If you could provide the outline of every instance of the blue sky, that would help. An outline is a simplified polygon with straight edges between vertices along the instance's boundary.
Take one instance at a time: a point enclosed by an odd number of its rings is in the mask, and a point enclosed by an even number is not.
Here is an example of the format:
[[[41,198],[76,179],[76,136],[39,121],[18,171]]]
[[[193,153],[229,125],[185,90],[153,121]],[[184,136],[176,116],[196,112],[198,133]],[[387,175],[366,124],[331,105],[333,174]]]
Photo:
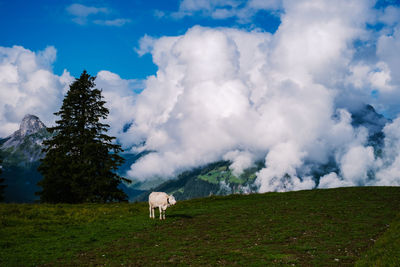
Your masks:
[[[0,0],[0,16],[1,34],[0,45],[5,46],[19,45],[34,51],[39,51],[50,45],[57,49],[57,59],[53,66],[55,73],[61,74],[65,68],[75,77],[79,75],[83,69],[87,69],[91,74],[105,69],[117,73],[122,77],[128,79],[143,79],[150,75],[154,74],[157,68],[152,62],[150,54],[139,56],[135,51],[139,41],[145,34],[154,37],[182,35],[193,25],[200,25],[210,27],[232,27],[250,30],[255,28],[268,32],[275,32],[280,24],[279,10],[257,10],[247,21],[239,21],[235,16],[222,19],[216,19],[201,12],[194,12],[190,15],[177,18],[170,15],[179,11],[181,0],[155,1],[138,0],[134,1],[122,0],[117,1],[97,0],[78,1],[70,0],[48,0],[30,1],[18,0],[12,1]],[[88,15],[82,23],[74,22],[75,16],[69,12],[68,8],[74,4],[107,10],[106,11]],[[381,9],[389,5],[399,5],[399,0],[383,0],[376,3],[376,7]],[[102,25],[94,22],[101,20],[115,20],[122,19],[126,21],[120,25]],[[237,1],[243,6],[246,1]],[[371,27],[379,27],[378,24]]]
[[[84,68],[93,74],[105,69],[117,73],[122,77],[128,79],[142,79],[155,73],[157,68],[153,63],[149,54],[140,57],[134,50],[138,45],[138,41],[146,34],[155,37],[184,34],[193,25],[232,27],[250,28],[259,27],[266,31],[274,32],[280,22],[278,16],[263,11],[256,15],[250,23],[237,23],[235,18],[221,19],[217,20],[204,16],[188,16],[181,18],[167,18],[168,14],[178,11],[180,1],[149,1],[145,0],[127,1],[90,1],[52,0],[26,1],[22,0],[8,1],[0,0],[0,20],[1,30],[0,45],[5,46],[19,45],[34,51],[42,50],[50,45],[57,49],[57,59],[54,65],[54,73],[61,74],[65,68],[70,71],[73,76],[78,76]],[[74,4],[78,4],[87,7],[103,8],[107,11],[89,15],[82,23],[73,22],[75,17],[67,9]],[[93,21],[102,20],[114,20],[123,18],[127,22],[122,25],[112,26],[97,24]],[[164,13],[164,17],[158,17],[156,13]]]
[[[350,186],[370,183],[367,173],[376,172],[375,185],[400,185],[400,48],[400,2],[395,0],[292,0],[211,0],[149,1],[72,1],[0,1],[0,137],[6,137],[19,128],[20,121],[27,113],[39,116],[46,125],[54,125],[56,112],[59,108],[73,78],[79,76],[83,69],[96,76],[97,87],[101,88],[110,113],[107,120],[111,127],[109,133],[117,138],[126,150],[136,152],[145,150],[154,151],[133,165],[127,175],[138,180],[172,177],[182,171],[220,160],[230,160],[231,170],[237,174],[261,159],[267,166],[257,174],[257,182],[262,192],[313,188],[315,184],[307,171],[334,158],[339,169],[321,178],[323,187]],[[368,129],[351,125],[351,112],[361,108],[370,103],[379,113],[391,119],[384,128],[385,137],[382,157],[377,158],[373,147],[368,144]],[[286,174],[291,176],[290,184],[280,178]]]

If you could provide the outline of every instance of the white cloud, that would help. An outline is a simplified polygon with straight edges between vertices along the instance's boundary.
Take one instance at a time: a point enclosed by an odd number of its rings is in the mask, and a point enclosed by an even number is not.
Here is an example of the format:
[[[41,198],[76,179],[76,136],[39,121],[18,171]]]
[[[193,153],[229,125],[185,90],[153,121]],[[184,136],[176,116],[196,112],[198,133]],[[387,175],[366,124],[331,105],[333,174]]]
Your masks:
[[[139,47],[134,49],[139,54],[139,56],[143,56],[143,55],[151,52],[156,41],[156,39],[151,37],[152,36],[144,35],[139,41]]]
[[[124,133],[124,127],[127,127],[132,121],[135,102],[137,93],[143,89],[143,85],[142,81],[133,79],[129,80],[122,79],[119,75],[108,71],[101,71],[97,74],[95,82],[97,88],[102,89],[102,94],[106,102],[106,106],[110,112],[107,119],[107,123],[111,126],[109,130],[109,134],[118,138],[126,147],[132,144],[130,136]]]
[[[389,92],[393,90],[393,85],[392,87],[390,83],[391,81],[391,75],[390,70],[387,64],[383,62],[379,62],[376,66],[376,70],[369,75],[369,80],[372,86],[372,88],[379,90],[381,92]]]
[[[400,26],[394,29],[393,34],[383,34],[379,39],[377,43],[377,54],[379,58],[383,61],[387,63],[388,67],[392,70],[394,79],[397,84],[400,83],[400,77],[399,79],[400,71],[400,57],[399,53],[395,53],[400,50]]]
[[[249,33],[237,30],[221,29],[217,30],[195,27],[182,37],[161,38],[154,43],[153,54],[154,61],[160,68],[156,77],[151,77],[147,82],[147,88],[138,98],[135,114],[136,134],[147,140],[145,149],[161,151],[158,155],[146,158],[136,164],[130,174],[139,177],[157,175],[173,175],[177,169],[204,164],[213,160],[218,160],[226,154],[226,158],[242,146],[249,151],[247,155],[254,159],[266,153],[275,143],[292,138],[313,141],[313,130],[326,127],[325,120],[330,122],[333,94],[324,88],[317,86],[308,89],[278,76],[274,73],[266,76],[263,68],[268,55],[263,49],[270,43],[271,34],[255,32]],[[166,163],[170,166],[169,173],[162,173],[166,168],[153,168]],[[242,164],[233,160],[232,169]],[[162,151],[168,152],[168,158],[163,157]]]
[[[66,9],[67,13],[71,15],[73,22],[81,25],[85,25],[89,23],[93,23],[98,25],[120,27],[131,22],[131,19],[127,18],[114,18],[110,19],[106,16],[114,12],[110,8],[102,7],[87,6],[80,4],[75,3],[70,5]]]
[[[101,14],[106,14],[110,12],[110,10],[106,8],[102,7],[102,8],[95,7],[82,5],[83,4],[78,4],[74,3],[76,4],[72,4],[66,8],[66,10],[69,14],[73,16],[72,20],[76,23],[81,25],[86,24],[90,15]]]
[[[257,182],[260,187],[260,192],[275,191],[285,191],[294,190],[294,180],[298,183],[299,179],[296,174],[296,168],[302,166],[305,152],[300,150],[297,143],[292,142],[285,143],[280,143],[272,147],[268,153],[265,160],[266,168],[262,169],[257,175]],[[315,184],[311,183],[311,188]]]
[[[263,10],[275,11],[280,9],[282,5],[282,0],[252,0],[250,1],[238,0],[182,0],[178,11],[171,14],[172,17],[177,18],[182,18],[186,16],[200,15],[217,19],[237,18],[238,22],[243,23],[248,23],[250,20],[258,11]]]
[[[385,146],[383,152],[383,156],[384,154],[382,165],[376,175],[378,180],[376,183],[379,185],[385,185],[400,186],[400,117],[389,124],[384,128],[385,140]]]
[[[228,160],[233,163],[229,166],[235,176],[238,176],[243,173],[244,170],[253,166],[254,164],[255,158],[253,154],[246,151],[244,151],[235,150],[229,152],[223,156],[223,160]]]
[[[352,128],[350,113],[337,107],[345,107],[354,100],[383,106],[388,100],[372,94],[374,90],[386,95],[393,95],[400,89],[393,76],[398,70],[395,60],[390,61],[379,49],[385,46],[390,47],[388,55],[395,53],[396,41],[380,38],[376,61],[359,60],[355,57],[357,50],[354,44],[357,40],[371,38],[370,42],[376,42],[376,36],[369,35],[365,25],[374,16],[373,1],[339,1],[332,5],[330,1],[299,1],[267,2],[250,1],[245,5],[253,5],[255,9],[283,9],[281,16],[282,22],[275,34],[256,31],[248,32],[234,29],[193,27],[183,35],[156,39],[146,36],[142,39],[138,50],[140,54],[151,52],[158,69],[157,75],[149,77],[146,82],[146,89],[138,96],[134,109],[134,124],[129,133],[138,143],[145,141],[144,149],[155,151],[133,165],[129,175],[139,179],[149,179],[153,177],[171,177],[185,169],[224,159],[232,160],[231,169],[237,174],[257,161],[265,159],[266,167],[259,171],[257,181],[261,192],[295,190],[315,187],[315,183],[307,170],[312,166],[328,164],[332,159],[338,164],[339,170],[321,178],[320,187],[335,185],[345,186],[370,183],[368,173],[379,169],[380,163],[375,157],[373,148],[365,145],[367,141],[367,133],[365,128]],[[244,6],[238,1],[182,1],[180,10],[186,15],[202,12],[210,16],[218,12],[220,17],[229,16]]]
[[[376,90],[382,93],[392,92],[395,88],[391,85],[391,81],[392,77],[390,68],[388,66],[385,62],[381,61],[373,65],[361,63],[356,65],[350,66],[349,69],[350,75],[346,79],[346,84],[354,87],[360,90],[364,90],[365,88],[369,88],[369,93]]]
[[[387,6],[382,12],[382,13],[378,15],[378,21],[379,21],[386,24],[386,25],[391,26],[395,25],[399,23],[400,13],[400,8],[393,6]]]
[[[354,186],[356,185],[348,181],[346,181],[339,177],[335,172],[330,172],[332,173],[327,174],[320,178],[319,186],[317,187],[322,188],[328,188],[345,187]]]
[[[116,18],[118,19],[106,20],[95,20],[93,21],[95,24],[109,26],[113,26],[120,27],[126,24],[131,22],[131,20],[130,19],[122,18]]]
[[[4,137],[17,130],[24,115],[28,113],[38,115],[45,124],[50,125],[54,124],[54,118],[53,113],[57,111],[62,101],[63,95],[72,80],[70,74],[66,71],[60,76],[53,74],[51,67],[56,57],[56,51],[54,47],[48,47],[44,50],[36,53],[19,46],[12,47],[0,47],[0,123],[2,126],[0,129],[0,136]]]
[[[349,181],[353,184],[358,185],[365,185],[365,181],[367,180],[368,176],[368,171],[373,169],[373,166],[375,161],[373,148],[371,146],[365,147],[361,146],[357,146],[349,149],[345,155],[341,158],[340,162],[340,166],[342,174],[344,180]]]
[[[400,49],[400,30],[399,25],[395,23],[393,27],[386,26],[380,31],[371,33],[365,43],[364,47],[358,49],[362,51],[369,51],[365,56],[351,62],[348,69],[346,81],[344,85],[347,89],[342,91],[353,95],[353,99],[357,99],[374,105],[379,111],[392,118],[396,117],[400,112],[400,107],[397,100],[400,98],[400,57],[398,52]],[[384,20],[387,18],[383,15],[378,20]],[[358,90],[352,91],[351,88],[355,88]],[[371,50],[371,47],[376,47],[376,49]]]
[[[104,13],[109,13],[109,10],[106,8],[100,8],[87,6],[80,4],[72,4],[66,8],[67,12],[77,17],[82,17],[84,18],[88,16],[93,14]]]
[[[259,10],[277,10],[281,8],[282,8],[282,1],[280,0],[252,0],[248,1],[248,6],[254,9]]]

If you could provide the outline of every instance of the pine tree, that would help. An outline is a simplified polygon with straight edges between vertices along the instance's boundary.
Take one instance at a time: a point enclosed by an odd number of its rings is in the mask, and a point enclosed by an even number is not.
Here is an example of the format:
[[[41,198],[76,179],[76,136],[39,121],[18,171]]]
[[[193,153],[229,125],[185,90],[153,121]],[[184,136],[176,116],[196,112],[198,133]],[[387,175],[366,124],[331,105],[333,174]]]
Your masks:
[[[3,201],[4,201],[4,190],[6,186],[6,185],[3,184],[5,180],[5,179],[1,177],[3,165],[2,164],[2,159],[0,156],[0,202]]]
[[[109,111],[105,106],[100,90],[95,88],[95,77],[90,76],[85,70],[80,77],[73,82],[63,101],[60,111],[53,114],[60,116],[60,120],[56,121],[56,126],[48,129],[54,135],[51,139],[44,141],[44,151],[46,155],[42,160],[38,170],[43,174],[43,179],[37,184],[44,189],[37,193],[40,197],[41,202],[60,203],[58,202],[70,203],[97,202],[126,201],[127,195],[117,186],[123,181],[130,181],[114,173],[124,160],[117,154],[123,151],[120,145],[112,143],[115,138],[105,134],[110,126],[100,121],[107,118]]]

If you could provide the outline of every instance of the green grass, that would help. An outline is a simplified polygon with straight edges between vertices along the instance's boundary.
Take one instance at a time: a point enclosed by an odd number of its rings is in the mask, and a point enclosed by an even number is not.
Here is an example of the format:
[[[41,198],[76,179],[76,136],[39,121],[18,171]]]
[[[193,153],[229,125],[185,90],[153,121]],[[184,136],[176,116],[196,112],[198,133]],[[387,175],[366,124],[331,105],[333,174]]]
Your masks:
[[[280,265],[321,266],[353,266],[356,262],[360,266],[395,266],[400,260],[398,253],[400,232],[400,187],[364,187],[279,193],[255,194],[245,196],[235,195],[224,197],[212,197],[179,202],[167,211],[167,221],[149,220],[147,203],[121,204],[45,205],[33,204],[0,204],[0,266],[33,266],[42,265],[95,266],[99,265],[116,266],[190,265],[201,266],[207,265],[252,266]]]
[[[97,248],[122,236],[131,229],[140,230],[150,226],[145,216],[139,216],[148,212],[145,203],[131,205],[127,204],[108,204],[104,205],[96,204],[69,205],[9,204],[0,204],[0,266],[30,266],[47,263],[58,258],[71,258],[80,251]]]
[[[230,177],[224,174],[225,173],[221,173],[218,171],[212,171],[204,175],[199,175],[198,178],[202,180],[206,181],[213,184],[218,184],[222,178],[223,181],[225,178],[229,178]]]
[[[359,261],[356,262],[356,266],[360,267],[361,266],[394,266],[400,266],[400,213],[395,220],[391,223],[388,230],[376,241],[375,245],[364,254]]]

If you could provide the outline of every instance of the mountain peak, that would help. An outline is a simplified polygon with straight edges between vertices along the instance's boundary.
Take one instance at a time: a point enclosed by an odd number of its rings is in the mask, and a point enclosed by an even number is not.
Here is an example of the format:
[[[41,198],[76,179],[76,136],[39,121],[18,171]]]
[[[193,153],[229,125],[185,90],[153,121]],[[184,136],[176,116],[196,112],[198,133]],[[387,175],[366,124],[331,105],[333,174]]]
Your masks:
[[[34,115],[29,114],[25,115],[20,125],[20,128],[16,133],[18,132],[19,136],[22,137],[32,134],[33,134],[46,127],[42,121],[36,116]]]
[[[34,115],[28,114],[24,116],[20,125],[20,128],[7,138],[6,137],[7,141],[0,147],[4,148],[15,147],[23,143],[25,137],[29,136],[38,132],[43,129],[47,129],[44,123],[36,116]]]
[[[355,127],[363,126],[367,128],[369,131],[370,135],[372,135],[382,131],[386,124],[390,122],[390,120],[386,118],[382,115],[376,112],[376,111],[373,106],[367,104],[362,107],[352,112],[352,125]]]

